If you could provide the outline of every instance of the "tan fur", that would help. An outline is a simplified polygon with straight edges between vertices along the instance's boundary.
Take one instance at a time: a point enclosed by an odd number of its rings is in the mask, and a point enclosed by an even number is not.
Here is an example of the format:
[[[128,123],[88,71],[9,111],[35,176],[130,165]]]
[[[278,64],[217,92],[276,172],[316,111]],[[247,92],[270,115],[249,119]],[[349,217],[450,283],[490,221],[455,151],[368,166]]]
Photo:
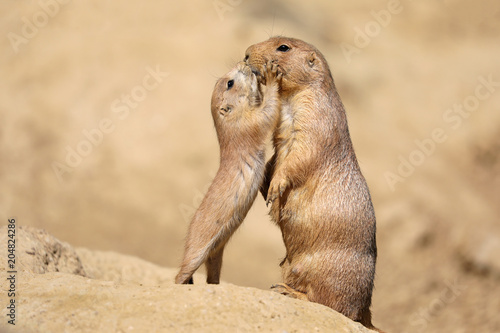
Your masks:
[[[219,283],[224,246],[236,229],[242,222],[254,201],[262,182],[265,168],[265,145],[277,125],[279,114],[278,82],[281,76],[276,67],[271,65],[263,71],[263,78],[266,82],[266,86],[261,85],[249,67],[242,62],[216,83],[212,96],[211,109],[220,147],[220,167],[200,206],[196,212],[189,226],[184,255],[180,271],[176,277],[175,282],[181,284],[192,283],[192,274],[205,262],[207,269],[207,283]],[[233,86],[228,88],[228,81],[233,81]]]
[[[262,193],[271,205],[271,216],[281,229],[287,255],[281,264],[284,284],[272,286],[277,291],[296,298],[308,300],[326,305],[369,328],[373,328],[370,309],[377,251],[375,233],[375,215],[367,185],[358,165],[349,134],[345,111],[336,89],[326,60],[315,47],[300,40],[281,37],[274,37],[266,41],[250,46],[246,52],[245,60],[257,74],[269,60],[278,65],[283,75],[280,92],[282,107],[279,125],[274,136],[275,154],[268,163]]]

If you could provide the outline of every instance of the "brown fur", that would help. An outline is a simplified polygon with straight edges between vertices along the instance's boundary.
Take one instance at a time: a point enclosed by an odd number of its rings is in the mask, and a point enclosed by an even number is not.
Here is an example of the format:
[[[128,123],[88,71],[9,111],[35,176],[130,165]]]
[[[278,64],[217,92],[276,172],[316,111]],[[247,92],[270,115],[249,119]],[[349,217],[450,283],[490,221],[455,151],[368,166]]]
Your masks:
[[[268,163],[262,192],[265,199],[272,204],[270,214],[281,229],[287,255],[281,264],[284,284],[272,286],[276,291],[294,297],[323,304],[372,329],[370,310],[377,252],[375,233],[375,215],[367,185],[358,165],[349,134],[345,111],[336,89],[326,60],[315,47],[300,40],[281,37],[274,37],[266,41],[250,46],[246,52],[245,60],[257,74],[270,61],[277,64],[283,75],[280,90],[282,107],[279,125],[274,135],[275,154]],[[277,49],[283,44],[288,48]]]
[[[266,86],[260,85],[250,68],[243,63],[239,63],[236,67],[218,81],[215,86],[212,97],[211,108],[220,147],[220,167],[200,206],[196,212],[190,224],[186,241],[184,256],[180,270],[174,282],[181,284],[192,283],[192,274],[205,262],[207,269],[207,283],[219,283],[224,246],[236,229],[242,222],[254,201],[263,180],[265,167],[265,144],[277,125],[279,114],[278,82],[282,76],[272,64],[263,72]],[[233,82],[232,88],[227,85],[229,81]]]

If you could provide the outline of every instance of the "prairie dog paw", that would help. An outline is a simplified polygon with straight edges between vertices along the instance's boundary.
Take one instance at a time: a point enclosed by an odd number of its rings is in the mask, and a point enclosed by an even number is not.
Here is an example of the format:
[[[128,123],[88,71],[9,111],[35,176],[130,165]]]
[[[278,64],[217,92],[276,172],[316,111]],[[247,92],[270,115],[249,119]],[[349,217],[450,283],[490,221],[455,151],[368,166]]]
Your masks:
[[[183,273],[184,272],[179,272],[175,279],[175,283],[178,284],[193,284],[193,278],[191,274]]]
[[[282,73],[278,64],[274,62],[270,61],[269,61],[264,65],[263,70],[263,77],[265,82],[262,82],[266,85],[275,82],[279,83],[281,81],[282,77]]]
[[[307,296],[305,293],[295,290],[289,286],[283,283],[279,283],[271,286],[271,290],[281,294],[292,298],[304,300],[308,300]]]
[[[275,200],[283,195],[285,191],[290,185],[290,184],[289,180],[285,177],[278,177],[274,176],[270,184],[267,196],[267,200],[266,205],[270,205],[269,204],[274,202]]]

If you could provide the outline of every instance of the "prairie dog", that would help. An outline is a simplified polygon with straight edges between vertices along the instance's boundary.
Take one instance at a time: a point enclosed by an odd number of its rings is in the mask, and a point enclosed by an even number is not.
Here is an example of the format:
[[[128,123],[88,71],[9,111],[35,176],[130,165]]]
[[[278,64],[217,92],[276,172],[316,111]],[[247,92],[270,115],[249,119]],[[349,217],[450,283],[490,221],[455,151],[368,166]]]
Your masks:
[[[273,37],[266,41],[250,46],[246,51],[244,60],[255,73],[260,73],[268,62],[277,64],[282,74],[280,89],[281,108],[279,125],[274,135],[275,154],[267,164],[264,183],[261,190],[265,199],[271,204],[271,217],[280,227],[286,249],[286,256],[281,264],[283,282],[272,287],[277,291],[292,297],[308,300],[326,305],[369,328],[373,328],[370,310],[377,252],[376,241],[376,221],[368,187],[359,167],[350,138],[344,107],[338,94],[328,65],[324,57],[314,46],[297,39],[281,37]]]
[[[265,145],[276,127],[279,116],[278,82],[282,78],[277,67],[271,64],[264,64],[262,80],[265,80],[266,85],[259,83],[258,79],[249,66],[241,62],[228,73],[217,81],[212,95],[211,110],[220,147],[220,167],[200,206],[196,212],[189,226],[181,268],[175,279],[176,284],[192,283],[192,276],[202,263],[206,263],[207,273],[207,283],[219,284],[224,246],[234,232],[242,222],[254,201],[262,183],[265,167]]]

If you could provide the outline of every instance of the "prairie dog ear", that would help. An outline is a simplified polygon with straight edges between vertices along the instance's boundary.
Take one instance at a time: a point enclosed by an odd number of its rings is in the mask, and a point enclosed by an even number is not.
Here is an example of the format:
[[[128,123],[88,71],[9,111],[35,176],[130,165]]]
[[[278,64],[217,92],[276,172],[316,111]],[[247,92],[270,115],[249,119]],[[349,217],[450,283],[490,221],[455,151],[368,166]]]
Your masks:
[[[310,67],[313,67],[316,61],[316,56],[315,52],[311,52],[307,58],[307,62]]]

